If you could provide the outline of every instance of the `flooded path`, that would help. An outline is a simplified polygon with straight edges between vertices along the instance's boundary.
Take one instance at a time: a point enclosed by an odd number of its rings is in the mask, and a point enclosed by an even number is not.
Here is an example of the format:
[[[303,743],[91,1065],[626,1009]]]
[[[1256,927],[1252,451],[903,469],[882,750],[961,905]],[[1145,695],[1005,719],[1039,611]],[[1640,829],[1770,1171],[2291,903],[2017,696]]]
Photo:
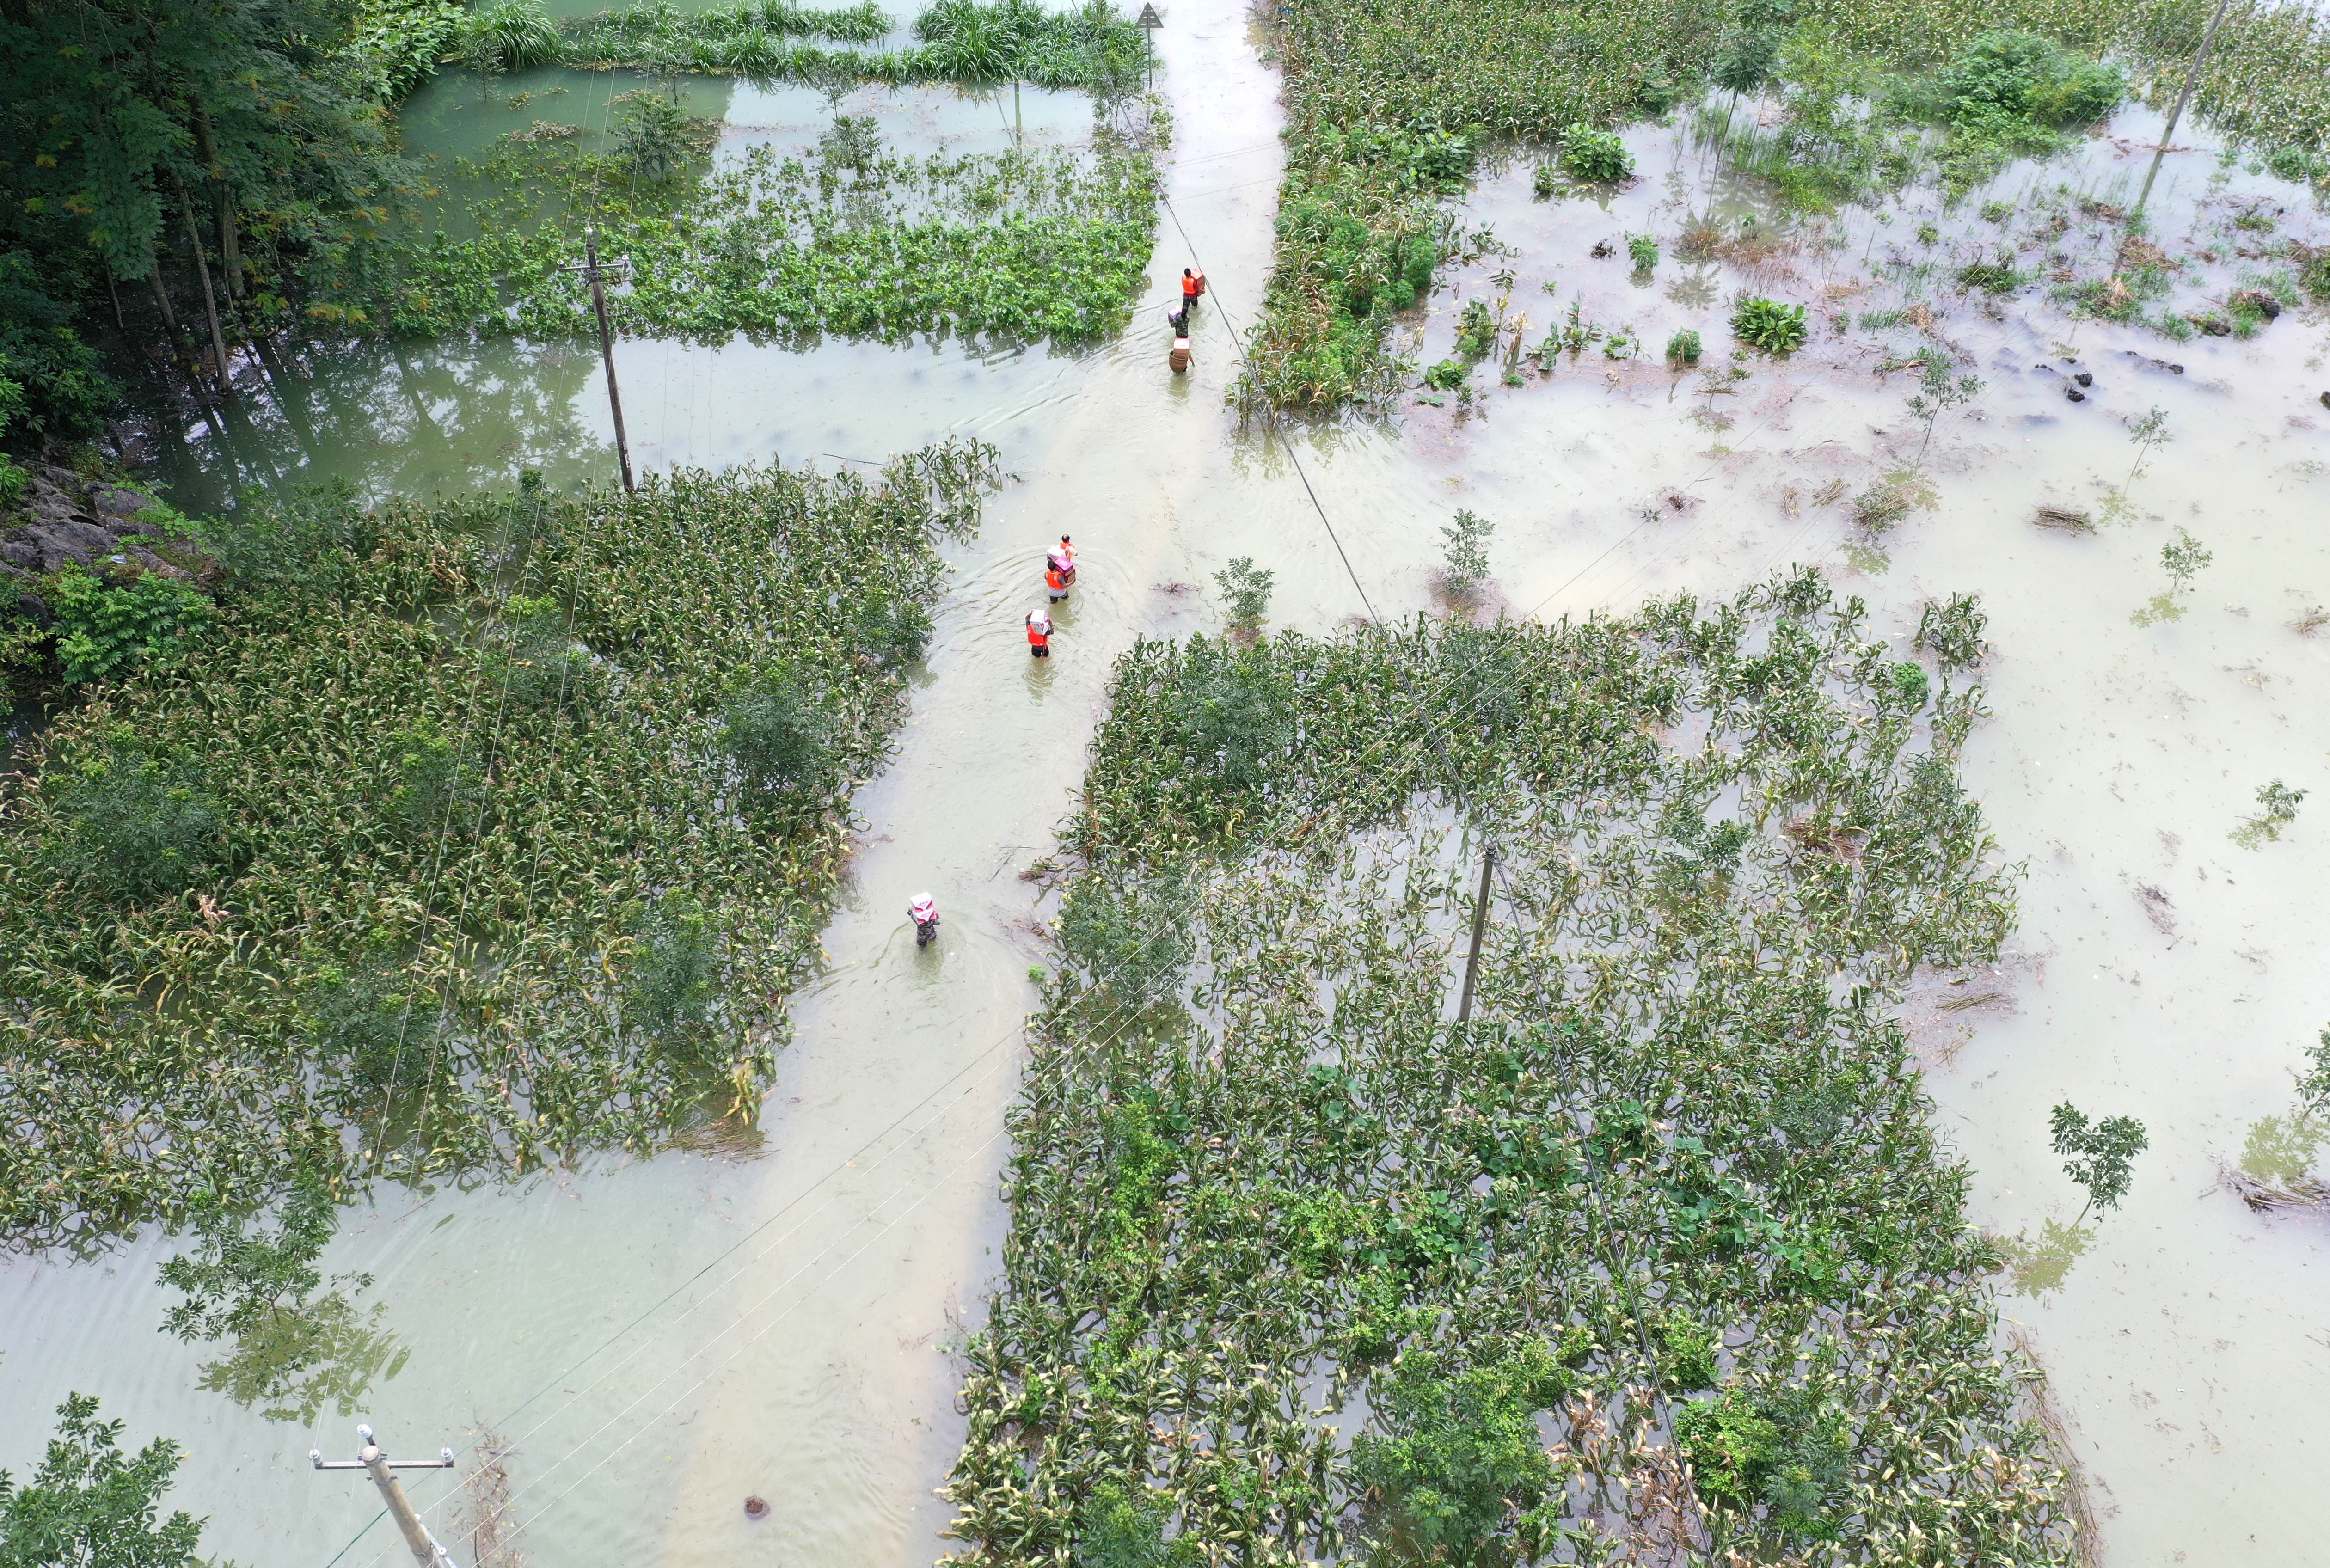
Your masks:
[[[1582,614],[1682,589],[1716,597],[1796,561],[1818,563],[1872,605],[1872,630],[1907,644],[1927,600],[1978,591],[1991,618],[1990,704],[1965,765],[2007,859],[2027,864],[2020,937],[1997,974],[1914,999],[1911,1019],[1949,1135],[1973,1165],[1975,1222],[2032,1239],[2079,1207],[2046,1143],[2050,1105],[2141,1117],[2152,1134],[2129,1199],[2061,1274],[2010,1279],[2002,1311],[2048,1369],[2115,1563],[2303,1562],[2316,1552],[2301,1510],[2330,1440],[2322,1223],[2257,1217],[2216,1185],[2330,1014],[2320,956],[2330,942],[2330,639],[2291,628],[2330,589],[2330,326],[2320,307],[2288,312],[2257,338],[2192,341],[2069,319],[2032,296],[2000,312],[1933,288],[1939,329],[1986,387],[1932,438],[1937,500],[1877,540],[1852,523],[1848,500],[1916,455],[1904,375],[1879,376],[1868,332],[1833,334],[1725,387],[1592,351],[1467,409],[1404,402],[1395,419],[1302,435],[1305,468],[1378,612],[1432,609],[1440,528],[1460,505],[1492,518],[1494,590],[1511,614]],[[511,1516],[535,1561],[924,1564],[942,1548],[941,1483],[960,1435],[952,1349],[979,1310],[1003,1217],[995,1183],[1047,911],[1021,878],[1073,803],[1110,660],[1135,638],[1217,628],[1211,574],[1241,554],[1278,574],[1271,621],[1324,631],[1360,609],[1340,557],[1282,453],[1222,404],[1267,267],[1278,168],[1274,80],[1231,0],[1177,5],[1157,41],[1179,128],[1149,301],[1119,342],[1081,356],[829,344],[810,353],[626,343],[620,359],[641,464],[868,459],[957,430],[996,440],[1021,480],[994,499],[958,571],[895,763],[860,794],[861,848],[753,1148],[706,1149],[383,1204],[351,1217],[326,1265],[370,1271],[412,1359],[367,1409],[393,1449],[424,1453],[488,1422],[510,1443]],[[204,1549],[244,1562],[371,1564],[403,1555],[356,1484],[307,1470],[306,1450],[351,1448],[352,1419],[278,1427],[195,1387],[202,1353],[163,1337],[151,1237],[99,1263],[0,1266],[0,1463],[28,1469],[67,1390],[98,1393],[136,1440],[167,1432],[190,1447],[175,1499],[215,1512]],[[1908,297],[1876,279],[1879,237],[1628,279],[1624,234],[1674,235],[1713,179],[1673,131],[1630,132],[1646,179],[1611,205],[1532,203],[1525,167],[1486,178],[1468,211],[1520,251],[1455,269],[1422,327],[1426,362],[1445,353],[1455,309],[1509,266],[1540,331],[1573,296],[1651,342],[1696,323],[1720,367],[1730,295],[1749,284],[1864,310]],[[343,456],[317,465],[381,490],[471,484],[547,458],[554,483],[606,468],[604,400],[592,355],[501,346],[350,365]],[[2134,457],[2126,426],[2157,406],[2174,438],[2128,487],[2133,515],[2081,536],[2033,526],[2041,501],[2095,512]],[[1084,563],[1048,665],[1026,657],[1020,617],[1041,602],[1039,553],[1066,531]],[[1166,374],[1159,309],[1191,251],[1213,278],[1189,378]],[[2178,620],[2130,622],[2164,581],[2158,552],[2183,526],[2214,553]],[[2315,791],[2283,839],[2249,852],[2228,838],[2270,779]],[[2195,223],[2216,198],[2210,149],[2173,157],[2155,201]],[[461,1555],[458,1488],[429,1478],[414,1494]],[[903,908],[927,888],[947,914],[940,944],[918,953]],[[2064,377],[2084,366],[2094,387],[2071,405]],[[2081,179],[2126,158],[2092,146]]]

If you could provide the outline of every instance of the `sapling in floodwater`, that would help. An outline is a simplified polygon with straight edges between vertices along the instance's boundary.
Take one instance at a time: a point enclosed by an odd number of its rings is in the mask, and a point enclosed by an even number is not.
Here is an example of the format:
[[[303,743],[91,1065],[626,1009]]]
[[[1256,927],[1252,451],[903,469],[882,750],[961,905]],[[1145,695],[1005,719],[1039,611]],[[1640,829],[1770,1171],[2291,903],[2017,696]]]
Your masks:
[[[1646,234],[1630,234],[1627,238],[1627,246],[1634,269],[1638,273],[1649,272],[1656,268],[1660,260],[1660,247],[1653,236]]]
[[[2130,424],[2130,438],[2138,449],[2128,475],[2121,487],[2123,491],[2143,472],[2143,464],[2153,449],[2170,443],[2174,438],[2166,431],[2167,413],[2164,409],[2155,405],[2145,415]]]
[[[2297,1077],[2297,1091],[2302,1113],[2309,1117],[2330,1117],[2330,1027],[2318,1032],[2317,1044],[2307,1052],[2307,1071]]]
[[[1924,422],[1925,430],[1918,461],[1924,459],[1938,418],[1946,411],[1970,403],[1984,386],[1983,380],[1972,374],[1952,377],[1955,362],[1946,352],[1927,347],[1917,357],[1921,367],[1918,389],[1908,399],[1907,412]]]
[[[1670,365],[1678,368],[1698,364],[1703,351],[1700,335],[1693,329],[1680,329],[1669,338],[1665,352]]]
[[[1255,569],[1249,556],[1232,560],[1223,571],[1216,574],[1215,581],[1223,594],[1228,625],[1233,632],[1248,640],[1256,633],[1267,611],[1274,578],[1273,571]]]
[[[2083,1219],[2090,1208],[2115,1209],[2132,1184],[2132,1158],[2148,1147],[2148,1137],[2141,1121],[2128,1116],[2111,1117],[2094,1123],[2068,1100],[2058,1104],[2051,1114],[2051,1150],[2065,1157],[2064,1171],[2088,1192],[2088,1201],[2073,1223]]]
[[[2246,849],[2258,850],[2266,842],[2278,841],[2284,828],[2295,821],[2298,807],[2309,791],[2291,789],[2278,778],[2255,792],[2260,809],[2229,836]]]
[[[1459,510],[1451,524],[1444,527],[1445,581],[1450,597],[1463,601],[1471,599],[1488,574],[1489,566],[1484,542],[1494,533],[1494,524],[1467,510]]]
[[[2140,627],[2181,619],[2187,609],[2178,596],[2189,590],[2192,578],[2212,562],[2212,554],[2181,527],[2175,539],[2162,547],[2161,559],[2172,580],[2169,588],[2155,595],[2141,609],[2132,613],[2131,621]]]

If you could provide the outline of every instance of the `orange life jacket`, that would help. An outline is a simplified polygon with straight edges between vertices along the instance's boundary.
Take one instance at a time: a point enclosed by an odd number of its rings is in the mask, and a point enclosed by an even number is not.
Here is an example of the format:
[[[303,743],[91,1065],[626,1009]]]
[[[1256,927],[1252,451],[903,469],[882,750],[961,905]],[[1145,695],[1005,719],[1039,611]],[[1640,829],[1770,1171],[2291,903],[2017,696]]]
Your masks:
[[[1027,628],[1028,641],[1031,647],[1047,647],[1051,626],[1048,619],[1028,621]]]
[[[1182,293],[1185,302],[1195,298],[1203,293],[1205,286],[1202,275],[1184,275],[1181,280]]]
[[[1046,580],[1048,590],[1056,592],[1065,591],[1066,588],[1066,579],[1059,566],[1056,562],[1047,566]]]

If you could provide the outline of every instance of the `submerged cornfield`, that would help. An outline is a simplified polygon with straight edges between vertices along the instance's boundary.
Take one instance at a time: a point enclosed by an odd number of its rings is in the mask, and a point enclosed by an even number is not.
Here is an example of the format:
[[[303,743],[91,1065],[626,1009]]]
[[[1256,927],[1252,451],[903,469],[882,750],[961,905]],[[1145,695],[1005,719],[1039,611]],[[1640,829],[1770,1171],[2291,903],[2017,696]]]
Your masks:
[[[1933,607],[1906,661],[1808,571],[1710,606],[1681,599],[1580,624],[1369,628],[1333,638],[1141,645],[1121,661],[1068,847],[1059,970],[1038,1021],[1006,1182],[1014,1220],[990,1322],[968,1346],[970,1432],[951,1486],[967,1562],[1011,1563],[1581,1562],[2054,1563],[2076,1558],[2066,1479],[2029,1415],[2029,1377],[1994,1341],[1990,1248],[1963,1219],[1964,1171],[1937,1143],[1893,1002],[1914,978],[1992,959],[2013,923],[2010,883],[1953,761],[1982,709],[1979,611],[1966,600]],[[1484,840],[1498,855],[1473,1020],[1453,1023]]]
[[[1605,193],[1632,172],[1607,128],[1662,116],[1715,93],[1766,96],[1787,113],[1785,161],[1811,166],[1776,170],[1783,203],[1839,179],[1839,163],[1880,164],[1893,185],[1934,177],[1955,196],[1970,171],[2062,146],[2061,134],[2107,118],[2125,91],[2162,107],[2176,99],[2213,8],[2206,0],[2159,0],[2130,8],[2082,0],[1924,6],[1883,0],[1564,0],[1552,5],[1490,0],[1381,5],[1370,0],[1290,0],[1274,9],[1268,38],[1286,79],[1288,158],[1279,206],[1277,256],[1236,394],[1246,406],[1322,407],[1386,397],[1413,371],[1387,344],[1404,314],[1428,296],[1439,263],[1494,239],[1461,233],[1442,199],[1463,192],[1482,161],[1520,149],[1548,158],[1538,195]],[[2330,141],[2330,23],[2301,5],[2237,7],[2216,35],[2193,108],[2231,141],[2318,174]],[[2108,92],[2026,91],[1998,61],[2069,49]]]
[[[401,334],[579,337],[592,330],[592,301],[580,272],[586,227],[597,226],[602,247],[622,246],[629,283],[608,300],[616,331],[721,343],[738,332],[799,344],[828,332],[896,339],[917,334],[994,335],[1011,341],[1088,342],[1122,325],[1141,286],[1153,235],[1155,173],[1148,149],[1103,126],[1089,157],[1061,151],[907,157],[885,155],[868,120],[844,118],[809,157],[782,158],[761,146],[733,165],[651,185],[630,180],[617,159],[581,155],[564,142],[510,144],[477,168],[493,193],[470,208],[464,239],[440,232],[403,244],[370,309]]]
[[[229,576],[205,641],[173,666],[100,686],[44,734],[0,817],[0,943],[8,954],[10,1005],[0,1023],[0,1239],[17,1248],[99,1241],[150,1217],[175,1218],[198,1192],[255,1204],[304,1170],[336,1184],[520,1171],[599,1145],[648,1150],[725,1114],[749,1118],[786,1032],[785,998],[816,946],[845,851],[848,790],[883,761],[942,580],[938,541],[974,524],[995,454],[975,442],[901,457],[875,481],[776,468],[651,478],[637,496],[519,492],[369,512],[334,499],[288,505],[205,534]]]

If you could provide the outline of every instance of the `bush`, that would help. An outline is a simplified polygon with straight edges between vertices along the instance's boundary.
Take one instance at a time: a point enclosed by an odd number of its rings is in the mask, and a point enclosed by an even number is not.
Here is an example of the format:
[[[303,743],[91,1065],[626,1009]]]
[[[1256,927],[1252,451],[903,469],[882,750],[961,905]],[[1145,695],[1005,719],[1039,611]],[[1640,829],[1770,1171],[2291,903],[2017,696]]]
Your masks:
[[[1177,865],[1146,877],[1105,881],[1096,878],[1082,880],[1062,907],[1058,929],[1061,948],[1122,1006],[1141,1009],[1172,997],[1195,950],[1189,934],[1194,897],[1191,879],[1187,870]]]
[[[1171,1510],[1170,1503],[1138,1484],[1124,1486],[1110,1480],[1095,1487],[1077,1512],[1075,1568],[1196,1568],[1207,1559],[1196,1542],[1182,1538],[1169,1543],[1162,1533]]]
[[[1461,600],[1473,594],[1490,571],[1484,543],[1494,532],[1495,524],[1467,510],[1460,510],[1443,530],[1444,565],[1449,593]]]
[[[1811,1389],[1799,1387],[1758,1399],[1736,1387],[1714,1401],[1690,1403],[1675,1413],[1676,1442],[1691,1464],[1701,1493],[1745,1510],[1759,1501],[1767,1507],[1769,1522],[1799,1540],[1833,1537],[1836,1526],[1829,1516],[1850,1478],[1852,1450],[1851,1428],[1843,1416],[1823,1407]]]
[[[410,1091],[426,1077],[429,1043],[438,1025],[438,1010],[431,998],[415,995],[394,970],[379,963],[323,966],[302,993],[303,1032],[324,1074],[354,1088],[357,1103],[369,1104],[401,1085]]]
[[[1388,1562],[1485,1565],[1533,1557],[1544,1549],[1546,1523],[1538,1512],[1552,1489],[1554,1474],[1533,1413],[1559,1403],[1573,1379],[1542,1343],[1530,1343],[1491,1365],[1448,1376],[1435,1352],[1410,1348],[1373,1385],[1376,1411],[1388,1435],[1361,1434],[1352,1443],[1352,1474],[1361,1488],[1379,1554]]]
[[[1905,661],[1893,664],[1890,671],[1890,696],[1907,711],[1914,713],[1923,707],[1930,693],[1930,678],[1923,668],[1916,663]]]
[[[2034,33],[2002,29],[1976,36],[1940,74],[1938,84],[1946,114],[1953,122],[1978,127],[2017,119],[2045,127],[2086,125],[2108,118],[2126,95],[2126,80],[2117,69],[2077,55]]]
[[[183,891],[225,862],[228,849],[225,814],[194,770],[175,767],[118,741],[109,752],[61,782],[55,811],[64,832],[50,847],[60,882],[89,876],[107,901],[126,905]]]
[[[2262,160],[2263,167],[2278,179],[2304,184],[2330,173],[2330,164],[2319,155],[2303,146],[2286,145],[2273,148]]]
[[[805,681],[784,673],[761,685],[732,694],[724,709],[723,745],[743,771],[749,789],[765,796],[798,796],[822,793],[837,754],[835,727],[819,692]]]
[[[675,893],[659,899],[642,920],[635,940],[626,1002],[629,1019],[659,1036],[706,1021],[717,994],[718,960],[715,931],[708,912],[691,896]]]
[[[68,567],[59,577],[52,602],[56,617],[58,652],[68,683],[76,684],[128,675],[141,667],[166,668],[180,656],[209,625],[213,607],[206,596],[183,582],[144,572],[127,583],[108,582],[77,567]]]
[[[1808,335],[1804,306],[1785,306],[1762,297],[1750,297],[1736,308],[1730,321],[1735,335],[1742,341],[1757,348],[1774,354],[1789,353],[1802,347]]]
[[[637,179],[648,184],[666,184],[692,160],[706,153],[715,130],[712,123],[687,114],[674,99],[656,91],[637,90],[618,95],[614,100],[613,151],[619,162]]]
[[[386,824],[410,843],[421,844],[438,835],[467,836],[481,829],[484,798],[477,770],[468,767],[452,742],[425,718],[389,737],[393,779],[382,812]]]
[[[1591,183],[1611,184],[1632,175],[1634,164],[1621,137],[1614,131],[1594,129],[1583,123],[1573,123],[1564,131],[1559,146],[1562,165],[1573,178]]]
[[[1224,571],[1216,575],[1215,581],[1223,596],[1228,622],[1233,628],[1249,637],[1257,630],[1267,611],[1275,576],[1271,571],[1255,569],[1250,556],[1232,560]]]
[[[1654,238],[1646,234],[1634,234],[1627,237],[1627,247],[1634,269],[1639,272],[1653,270],[1660,260],[1660,249]]]
[[[1700,360],[1703,350],[1700,335],[1695,329],[1680,329],[1672,335],[1666,346],[1665,354],[1671,364],[1695,364]]]

